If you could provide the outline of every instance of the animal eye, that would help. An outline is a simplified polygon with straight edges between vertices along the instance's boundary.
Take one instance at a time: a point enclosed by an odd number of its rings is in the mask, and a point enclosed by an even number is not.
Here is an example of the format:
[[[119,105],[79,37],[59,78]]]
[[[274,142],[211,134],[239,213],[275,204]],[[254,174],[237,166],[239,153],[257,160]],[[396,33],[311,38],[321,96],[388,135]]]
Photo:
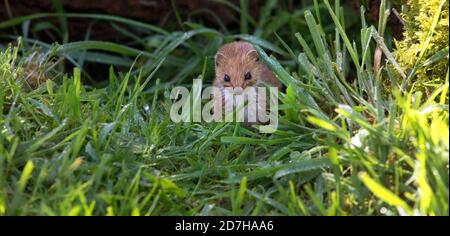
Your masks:
[[[247,72],[244,77],[246,81],[247,80],[251,80],[252,78],[252,76],[250,72]]]
[[[227,74],[225,74],[224,79],[225,82],[230,82],[231,79],[230,78]]]

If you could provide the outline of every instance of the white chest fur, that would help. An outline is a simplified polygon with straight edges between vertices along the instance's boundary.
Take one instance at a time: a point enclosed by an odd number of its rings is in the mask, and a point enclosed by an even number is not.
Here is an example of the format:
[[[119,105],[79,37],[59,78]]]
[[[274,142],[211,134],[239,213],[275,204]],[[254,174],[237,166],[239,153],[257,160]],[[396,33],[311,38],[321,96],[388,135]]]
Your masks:
[[[224,117],[225,121],[231,122],[232,121],[243,122],[247,124],[258,123],[265,123],[268,121],[267,112],[268,104],[266,104],[266,87],[248,87],[244,89],[238,88],[226,88],[220,88],[220,96],[214,96],[215,100],[215,110],[214,108],[215,115],[220,115],[215,112],[221,112],[221,117]]]

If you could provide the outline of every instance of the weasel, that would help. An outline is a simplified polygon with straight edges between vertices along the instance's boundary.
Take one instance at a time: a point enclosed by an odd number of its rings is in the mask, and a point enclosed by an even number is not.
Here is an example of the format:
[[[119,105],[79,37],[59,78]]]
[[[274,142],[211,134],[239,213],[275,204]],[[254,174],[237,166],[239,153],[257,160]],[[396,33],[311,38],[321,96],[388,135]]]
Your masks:
[[[260,87],[264,87],[264,83],[271,86],[281,89],[282,85],[281,84],[270,69],[266,65],[259,61],[259,55],[253,46],[249,43],[240,41],[225,44],[219,48],[215,56],[215,79],[212,85],[220,90],[220,94],[213,94],[215,115],[220,112],[220,108],[226,106],[227,91],[231,91],[235,94],[243,91],[250,87],[256,88]],[[256,111],[246,111],[244,124],[251,124],[254,122],[247,122],[247,117],[256,116]],[[266,98],[258,97],[256,109],[260,107],[261,104],[266,102]],[[265,123],[258,120],[257,118],[256,123]],[[264,107],[268,107],[267,103]],[[261,111],[264,109],[259,109]]]

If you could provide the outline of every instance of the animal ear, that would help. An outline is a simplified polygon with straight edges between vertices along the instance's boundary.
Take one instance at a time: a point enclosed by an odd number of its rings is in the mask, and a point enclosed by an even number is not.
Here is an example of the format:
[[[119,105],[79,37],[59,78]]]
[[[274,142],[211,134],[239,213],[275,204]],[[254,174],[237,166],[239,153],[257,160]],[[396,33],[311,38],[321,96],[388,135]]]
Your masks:
[[[247,53],[247,57],[255,61],[259,61],[259,56],[256,50],[251,50]]]
[[[216,67],[220,65],[221,65],[225,58],[225,56],[221,53],[217,53],[215,56],[215,65]]]

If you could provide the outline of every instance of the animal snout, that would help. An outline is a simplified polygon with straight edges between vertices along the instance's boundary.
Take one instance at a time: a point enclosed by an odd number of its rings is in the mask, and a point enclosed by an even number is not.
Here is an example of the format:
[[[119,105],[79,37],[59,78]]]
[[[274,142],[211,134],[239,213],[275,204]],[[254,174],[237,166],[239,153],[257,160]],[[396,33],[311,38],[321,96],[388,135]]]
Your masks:
[[[233,90],[234,94],[239,95],[240,95],[244,92],[243,91],[242,87],[234,87]]]

